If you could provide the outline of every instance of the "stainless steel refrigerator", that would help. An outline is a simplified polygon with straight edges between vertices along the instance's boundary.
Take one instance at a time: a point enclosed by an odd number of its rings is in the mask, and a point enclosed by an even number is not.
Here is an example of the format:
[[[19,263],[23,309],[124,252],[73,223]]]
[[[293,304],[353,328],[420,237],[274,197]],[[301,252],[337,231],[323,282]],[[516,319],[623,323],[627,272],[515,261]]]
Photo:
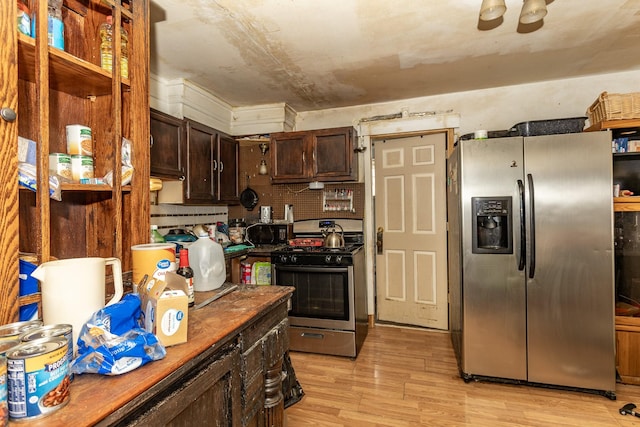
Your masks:
[[[450,321],[453,342],[463,380],[490,379],[582,389],[615,398],[614,282],[611,135],[607,132],[583,133],[461,141],[448,162]]]

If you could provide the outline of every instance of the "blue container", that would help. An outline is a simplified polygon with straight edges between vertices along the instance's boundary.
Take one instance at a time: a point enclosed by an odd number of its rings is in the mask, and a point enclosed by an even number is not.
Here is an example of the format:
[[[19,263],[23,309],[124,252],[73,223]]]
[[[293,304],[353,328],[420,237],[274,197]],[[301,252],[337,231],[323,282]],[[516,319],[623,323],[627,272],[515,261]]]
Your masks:
[[[38,280],[32,277],[31,274],[37,267],[35,264],[19,259],[19,296],[24,296],[33,294],[38,292]],[[38,310],[37,303],[19,307],[19,320],[24,321],[33,320],[38,318]]]

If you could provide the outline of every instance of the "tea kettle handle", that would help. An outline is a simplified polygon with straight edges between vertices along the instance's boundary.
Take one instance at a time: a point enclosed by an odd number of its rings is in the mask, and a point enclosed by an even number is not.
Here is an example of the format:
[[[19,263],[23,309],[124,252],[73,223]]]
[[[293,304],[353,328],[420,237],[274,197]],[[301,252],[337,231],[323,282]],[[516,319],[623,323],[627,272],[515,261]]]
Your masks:
[[[108,306],[121,300],[123,293],[122,271],[121,266],[121,261],[117,258],[114,257],[110,258],[105,258],[105,265],[111,265],[114,282],[115,295],[107,302],[105,306]]]

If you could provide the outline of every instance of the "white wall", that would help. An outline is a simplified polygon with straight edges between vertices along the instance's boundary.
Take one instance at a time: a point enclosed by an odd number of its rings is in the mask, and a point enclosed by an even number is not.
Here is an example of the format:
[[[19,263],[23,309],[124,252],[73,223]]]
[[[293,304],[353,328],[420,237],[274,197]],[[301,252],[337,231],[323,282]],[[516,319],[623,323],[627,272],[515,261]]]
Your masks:
[[[477,129],[496,130],[508,129],[515,124],[526,121],[535,120],[586,116],[586,110],[597,98],[601,92],[624,93],[640,91],[640,71],[618,73],[503,87],[417,98],[386,103],[316,111],[299,112],[296,118],[296,130],[302,130],[351,125],[356,125],[360,119],[374,116],[399,113],[406,108],[409,114],[416,112],[451,112],[460,114],[460,135],[470,133]]]
[[[350,107],[304,112],[295,112],[284,103],[250,107],[235,108],[187,81],[166,81],[151,75],[150,102],[152,107],[180,118],[187,116],[222,131],[235,135],[260,134],[286,130],[303,130],[356,125],[364,118],[399,113],[404,110],[409,114],[424,112],[456,112],[461,118],[459,134],[466,134],[478,129],[495,130],[507,129],[515,124],[525,121],[585,116],[587,108],[595,101],[601,92],[619,93],[636,92],[640,90],[640,71],[625,72],[576,78],[447,94]]]

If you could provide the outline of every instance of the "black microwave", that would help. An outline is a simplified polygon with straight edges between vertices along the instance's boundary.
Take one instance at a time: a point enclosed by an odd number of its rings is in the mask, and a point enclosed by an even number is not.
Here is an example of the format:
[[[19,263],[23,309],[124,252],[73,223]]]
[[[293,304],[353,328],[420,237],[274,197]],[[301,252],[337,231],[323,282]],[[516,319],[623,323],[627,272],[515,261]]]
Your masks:
[[[269,245],[282,245],[288,243],[288,228],[289,224],[283,223],[284,224],[266,223],[258,223],[247,226],[246,231],[245,240],[254,245],[254,246]]]

